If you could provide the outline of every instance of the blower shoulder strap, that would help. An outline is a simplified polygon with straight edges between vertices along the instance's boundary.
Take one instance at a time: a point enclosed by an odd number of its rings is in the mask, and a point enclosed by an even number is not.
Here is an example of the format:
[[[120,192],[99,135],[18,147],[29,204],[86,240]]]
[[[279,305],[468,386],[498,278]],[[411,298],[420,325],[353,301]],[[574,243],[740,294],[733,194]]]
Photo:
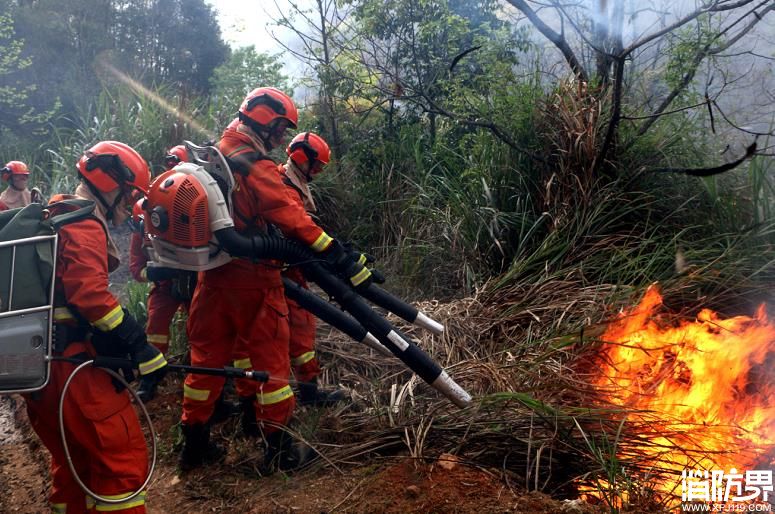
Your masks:
[[[258,161],[267,160],[274,162],[270,157],[265,154],[256,151],[252,148],[246,145],[240,145],[227,155],[224,156],[230,169],[234,172],[244,176],[248,175],[253,164]]]
[[[50,224],[55,231],[60,229],[62,226],[85,219],[89,217],[94,217],[93,212],[95,208],[95,202],[84,199],[65,199],[49,204],[47,208],[52,212],[66,211],[60,214],[53,214],[49,219]]]

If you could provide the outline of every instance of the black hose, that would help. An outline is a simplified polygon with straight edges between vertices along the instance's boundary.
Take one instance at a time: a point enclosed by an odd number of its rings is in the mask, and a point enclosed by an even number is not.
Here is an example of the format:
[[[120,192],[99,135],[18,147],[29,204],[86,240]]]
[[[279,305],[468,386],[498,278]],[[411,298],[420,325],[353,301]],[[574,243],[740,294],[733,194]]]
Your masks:
[[[335,306],[309,291],[305,289],[295,282],[283,276],[286,296],[297,303],[304,309],[308,311],[321,320],[359,342],[364,340],[368,332],[359,322],[352,317]]]
[[[371,284],[359,291],[362,296],[376,305],[382,307],[410,323],[414,323],[418,316],[418,309],[389,293],[375,284]]]
[[[250,259],[276,259],[292,264],[298,263],[317,258],[312,251],[291,240],[280,237],[259,235],[245,236],[238,233],[233,226],[216,231],[215,236],[222,247],[232,256]]]
[[[216,231],[215,235],[219,242],[231,256],[252,259],[277,259],[300,267],[307,279],[318,284],[327,294],[333,298],[384,346],[426,382],[443,393],[458,406],[465,407],[470,401],[470,396],[453,381],[436,362],[408,338],[401,336],[387,320],[372,309],[350,285],[320,264],[320,257],[311,250],[300,245],[294,241],[278,237],[258,235],[247,237],[239,234],[234,227]]]
[[[426,382],[432,384],[441,373],[443,369],[431,359],[427,354],[414,344],[402,347],[411,341],[400,336],[391,324],[379,314],[373,311],[369,305],[350,287],[317,263],[312,262],[302,265],[302,269],[306,277],[317,284],[357,320],[397,357]]]

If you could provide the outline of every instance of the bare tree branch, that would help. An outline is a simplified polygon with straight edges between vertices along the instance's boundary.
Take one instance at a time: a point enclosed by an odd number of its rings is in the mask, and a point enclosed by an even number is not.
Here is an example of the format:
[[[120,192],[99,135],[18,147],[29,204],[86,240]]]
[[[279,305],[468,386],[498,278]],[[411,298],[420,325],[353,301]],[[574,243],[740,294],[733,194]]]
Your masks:
[[[716,108],[724,120],[730,125],[734,128],[742,132],[757,136],[775,136],[775,130],[767,132],[760,132],[751,130],[744,127],[739,126],[729,119],[722,109],[719,106],[717,102],[714,99],[712,102],[714,107]]]
[[[732,4],[721,6],[719,0],[716,0],[704,5],[673,23],[650,35],[642,38],[623,49],[621,55],[625,56],[629,54],[637,48],[653,40],[661,37],[685,25],[706,12],[717,12],[734,9],[751,3],[755,0],[741,0]]]
[[[580,81],[588,82],[588,77],[586,72],[565,38],[556,32],[544,22],[530,6],[523,0],[506,0],[513,6],[522,12],[538,30],[558,48],[571,68],[573,72]]]
[[[745,154],[741,157],[733,161],[716,167],[704,168],[656,168],[647,170],[645,171],[653,173],[655,172],[678,173],[699,177],[706,177],[716,175],[730,170],[735,168],[756,154],[757,144],[755,141],[746,150]]]
[[[729,31],[734,26],[751,14],[755,12],[754,8],[743,15],[724,29],[714,36],[714,38],[697,51],[690,65],[688,70],[680,82],[659,105],[653,114],[660,114],[665,111],[677,96],[686,89],[694,78],[700,64],[707,56],[724,51],[740,39],[737,35],[726,43],[720,46],[713,48],[711,45]],[[637,135],[639,137],[646,133],[657,119],[657,117],[652,117],[645,122],[638,130]],[[771,3],[771,0],[765,0],[756,7],[763,5],[770,4],[763,13],[757,16],[756,21],[751,23],[757,23],[763,15],[775,9],[775,4]],[[749,23],[741,32],[748,33],[754,25]]]

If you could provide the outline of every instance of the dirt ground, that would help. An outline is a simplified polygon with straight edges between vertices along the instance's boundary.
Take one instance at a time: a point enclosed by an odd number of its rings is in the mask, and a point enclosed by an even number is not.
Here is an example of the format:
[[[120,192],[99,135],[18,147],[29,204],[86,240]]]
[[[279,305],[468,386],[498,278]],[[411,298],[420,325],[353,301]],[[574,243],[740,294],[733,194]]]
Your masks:
[[[506,480],[498,470],[479,469],[462,464],[452,455],[442,456],[434,462],[427,462],[400,455],[344,466],[323,461],[293,476],[278,474],[262,478],[255,469],[262,459],[257,443],[232,437],[237,430],[236,420],[228,421],[213,431],[220,443],[229,445],[229,455],[223,464],[181,475],[176,466],[176,453],[179,383],[175,381],[164,386],[162,395],[149,406],[158,435],[159,459],[154,479],[148,491],[148,511],[152,513],[186,512],[191,514],[221,512],[268,513],[454,513],[600,514],[606,510],[578,501],[558,501],[540,493],[522,491]],[[4,409],[15,417],[14,435],[3,438],[0,451],[0,512],[35,513],[48,511],[47,498],[49,456],[29,428],[21,397],[14,397],[12,402],[5,401]]]

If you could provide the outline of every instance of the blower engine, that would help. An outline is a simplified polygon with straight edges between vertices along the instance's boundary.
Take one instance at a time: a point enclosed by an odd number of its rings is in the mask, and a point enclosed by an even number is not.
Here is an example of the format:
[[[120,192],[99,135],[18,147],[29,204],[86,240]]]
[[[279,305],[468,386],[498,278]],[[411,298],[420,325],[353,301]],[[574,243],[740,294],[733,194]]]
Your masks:
[[[234,186],[234,179],[222,154],[214,147],[199,147],[187,141],[185,143],[192,161],[183,163],[157,177],[151,185],[147,198],[143,206],[146,213],[146,229],[152,242],[150,266],[157,266],[194,271],[208,270],[229,262],[232,258],[219,244],[214,234],[218,230],[233,227],[232,210],[229,200]]]

